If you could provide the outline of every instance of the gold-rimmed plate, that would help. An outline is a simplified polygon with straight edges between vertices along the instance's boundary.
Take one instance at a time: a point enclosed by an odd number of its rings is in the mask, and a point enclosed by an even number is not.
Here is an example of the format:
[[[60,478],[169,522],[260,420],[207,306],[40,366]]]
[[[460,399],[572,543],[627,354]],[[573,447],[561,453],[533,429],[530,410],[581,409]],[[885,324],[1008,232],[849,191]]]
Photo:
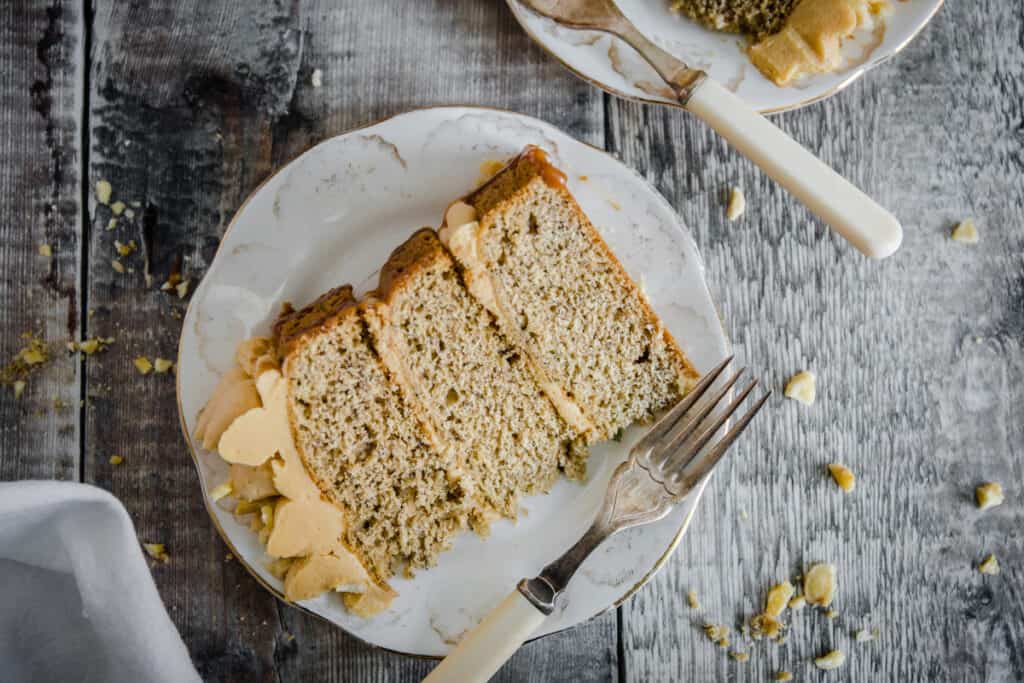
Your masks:
[[[283,586],[264,567],[269,560],[254,534],[232,516],[230,502],[213,503],[208,493],[227,477],[225,463],[191,440],[197,415],[222,373],[231,367],[235,345],[246,336],[266,333],[283,300],[305,303],[331,287],[351,281],[363,292],[374,285],[378,269],[392,249],[422,225],[437,225],[448,202],[474,188],[488,162],[507,159],[531,143],[548,150],[554,162],[569,172],[569,187],[633,277],[642,283],[656,311],[699,369],[708,369],[727,354],[728,344],[705,282],[703,265],[690,234],[671,207],[641,176],[606,154],[541,121],[513,113],[471,107],[442,107],[413,111],[331,139],[307,151],[260,186],[236,214],[203,281],[197,286],[184,322],[178,358],[178,395],[182,426],[193,453],[211,518],[241,563],[279,598]],[[435,568],[392,581],[399,595],[390,609],[370,620],[347,613],[337,594],[327,594],[298,604],[373,645],[412,655],[440,656],[523,577],[532,575],[572,544],[584,531],[599,507],[608,479],[638,434],[627,433],[620,443],[611,442],[593,450],[585,483],[559,482],[549,494],[525,499],[519,522],[496,521],[489,539],[463,533]],[[539,636],[574,626],[620,603],[646,582],[665,561],[683,534],[699,498],[699,490],[663,522],[615,536],[586,561],[554,615],[543,625]]]
[[[625,15],[652,41],[690,65],[703,69],[761,113],[777,112],[798,108],[833,95],[873,68],[899,52],[922,30],[942,5],[943,0],[893,0],[891,14],[871,28],[862,30],[843,44],[844,64],[833,73],[814,75],[788,87],[780,88],[764,77],[750,62],[746,54],[747,41],[740,36],[711,31],[670,10],[670,0],[615,0]],[[615,95],[645,102],[680,106],[653,69],[619,39],[601,33],[564,28],[528,10],[520,0],[506,0],[515,17],[530,36],[550,54],[581,78]]]

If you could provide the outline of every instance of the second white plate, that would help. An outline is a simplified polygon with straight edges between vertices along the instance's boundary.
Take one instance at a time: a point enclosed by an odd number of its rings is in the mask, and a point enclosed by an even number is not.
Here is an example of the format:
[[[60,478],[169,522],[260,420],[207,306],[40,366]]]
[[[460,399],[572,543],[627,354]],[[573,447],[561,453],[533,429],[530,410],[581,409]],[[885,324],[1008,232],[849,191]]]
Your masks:
[[[721,84],[735,92],[756,110],[765,113],[794,109],[833,95],[875,66],[897,53],[919,33],[942,5],[943,0],[901,0],[893,2],[893,13],[873,31],[862,31],[843,47],[847,64],[835,73],[813,76],[793,86],[780,88],[764,77],[750,62],[745,52],[746,42],[741,36],[708,30],[682,15],[671,13],[669,0],[615,0],[623,12],[650,40],[688,64],[705,70]],[[613,94],[642,101],[678,106],[655,71],[622,41],[605,34],[567,29],[526,9],[519,0],[507,0],[514,15],[530,36],[547,51],[580,77]]]
[[[227,477],[223,461],[191,442],[197,415],[222,373],[231,367],[236,344],[249,335],[266,334],[283,301],[305,304],[330,287],[351,281],[361,293],[375,285],[377,270],[392,250],[421,225],[438,225],[447,204],[476,187],[484,162],[508,159],[529,143],[543,147],[569,175],[569,188],[633,277],[643,285],[655,309],[699,370],[707,370],[726,355],[728,344],[704,280],[704,268],[692,238],[672,208],[643,178],[605,153],[577,141],[546,123],[509,112],[461,107],[417,110],[331,139],[304,153],[259,187],[236,214],[204,279],[195,291],[183,327],[178,360],[178,395],[182,426],[193,453],[212,520],[236,556],[265,587],[281,598],[282,585],[264,567],[268,560],[255,535],[225,508],[211,501],[208,492]],[[593,450],[585,483],[558,482],[549,494],[525,499],[519,522],[498,521],[487,540],[465,532],[434,568],[392,582],[399,595],[389,610],[369,620],[347,613],[336,594],[324,595],[298,605],[374,645],[409,654],[440,656],[524,577],[533,576],[580,537],[596,513],[612,471],[625,457],[637,433]],[[699,497],[698,490],[664,521],[613,537],[588,559],[538,636],[571,627],[616,605],[637,590],[662,565],[684,531]]]

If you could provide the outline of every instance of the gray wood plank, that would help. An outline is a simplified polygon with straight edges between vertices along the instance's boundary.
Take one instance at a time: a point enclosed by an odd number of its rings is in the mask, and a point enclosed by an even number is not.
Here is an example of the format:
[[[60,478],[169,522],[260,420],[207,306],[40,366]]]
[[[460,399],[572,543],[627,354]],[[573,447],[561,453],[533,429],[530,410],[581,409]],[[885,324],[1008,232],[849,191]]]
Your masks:
[[[709,280],[739,357],[780,394],[788,375],[807,367],[819,375],[819,399],[810,409],[777,396],[714,477],[691,530],[666,570],[624,607],[623,662],[627,680],[766,681],[776,670],[792,670],[797,680],[1008,681],[1024,677],[1024,555],[1021,446],[1024,391],[1024,177],[1022,18],[1016,3],[948,3],[931,26],[900,55],[831,100],[774,120],[903,218],[907,236],[902,251],[886,262],[872,262],[858,255],[695,120],[683,114],[612,101],[609,146],[648,176],[672,200],[694,232],[708,265]],[[819,560],[837,564],[839,585],[835,621],[809,609],[797,615],[784,645],[738,641],[752,656],[746,664],[732,661],[699,631],[705,621],[733,626],[762,609],[766,588]],[[973,487],[986,480],[1002,481],[1009,491],[1006,505],[979,513],[972,504]],[[857,490],[845,496],[829,479],[824,465],[838,460],[858,474]],[[955,222],[975,216],[983,241],[972,248],[947,239]],[[734,224],[724,219],[725,192],[735,184],[747,192],[748,212]],[[846,666],[828,674],[816,672],[810,659],[835,646],[848,653]],[[987,578],[973,568],[990,551],[1000,559],[1003,574]],[[854,643],[850,634],[865,624],[882,629],[878,643]],[[688,589],[699,592],[701,610],[686,607]]]
[[[23,395],[17,400],[11,384],[0,386],[0,480],[31,478],[77,480],[79,465],[79,364],[65,352],[65,341],[79,336],[80,320],[78,265],[80,258],[80,140],[82,24],[78,6],[50,6],[42,1],[0,4],[0,168],[0,366],[7,368],[26,343],[22,333],[38,335],[50,348],[50,360],[27,377]],[[52,257],[39,254],[40,244],[50,245]]]
[[[193,0],[189,2],[97,3],[94,25],[90,122],[91,148],[89,182],[109,180],[115,199],[138,203],[133,220],[120,217],[114,230],[105,231],[112,211],[91,199],[88,302],[96,311],[89,328],[116,336],[116,349],[92,362],[86,383],[93,408],[87,413],[85,478],[111,490],[126,503],[143,539],[167,543],[172,562],[153,568],[159,589],[202,675],[209,680],[419,680],[433,664],[370,648],[332,626],[276,602],[234,562],[224,562],[225,551],[204,511],[195,474],[178,431],[172,376],[139,376],[131,363],[135,355],[173,357],[185,303],[144,283],[141,250],[121,260],[135,272],[116,273],[111,266],[115,239],[148,244],[156,286],[180,260],[186,277],[200,278],[234,210],[269,173],[314,143],[345,130],[421,105],[462,103],[513,108],[551,121],[598,145],[604,132],[602,96],[544,57],[516,27],[508,11],[498,3],[461,2],[293,3],[271,6]],[[499,680],[610,680],[616,672],[616,620],[613,612],[578,629],[526,646],[500,674]],[[310,84],[314,68],[323,72],[322,87]],[[107,464],[113,452],[126,457],[120,467]]]

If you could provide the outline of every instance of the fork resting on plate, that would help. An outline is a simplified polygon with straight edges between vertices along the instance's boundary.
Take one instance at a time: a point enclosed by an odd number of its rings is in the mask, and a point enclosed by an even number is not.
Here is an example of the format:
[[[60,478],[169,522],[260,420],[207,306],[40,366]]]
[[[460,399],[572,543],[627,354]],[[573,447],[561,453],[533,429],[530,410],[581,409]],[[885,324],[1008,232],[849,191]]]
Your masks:
[[[664,518],[712,469],[765,403],[771,392],[765,394],[724,434],[716,436],[758,383],[753,379],[731,402],[727,397],[744,370],[737,372],[708,395],[732,359],[731,355],[703,377],[693,390],[668,411],[630,451],[627,460],[618,466],[611,478],[602,506],[589,530],[558,559],[545,567],[537,577],[522,580],[516,589],[472,630],[466,634],[452,651],[425,680],[432,683],[487,681],[553,611],[556,600],[585,559],[608,537],[625,529],[651,523]]]
[[[623,14],[613,0],[518,0],[526,7],[567,27],[606,32],[618,37],[638,52],[671,88],[679,102],[689,111],[701,119],[809,208],[816,215],[864,254],[878,258],[888,257],[898,249],[902,241],[902,226],[893,215],[731,92],[708,77],[704,71],[689,66],[648,39]]]

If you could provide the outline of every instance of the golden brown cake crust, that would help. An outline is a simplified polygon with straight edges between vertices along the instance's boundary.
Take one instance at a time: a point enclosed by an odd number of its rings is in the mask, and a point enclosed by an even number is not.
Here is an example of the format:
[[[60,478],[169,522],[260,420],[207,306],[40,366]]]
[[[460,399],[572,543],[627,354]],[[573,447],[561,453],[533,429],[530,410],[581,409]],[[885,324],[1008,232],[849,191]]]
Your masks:
[[[280,358],[285,359],[299,347],[304,339],[317,335],[333,327],[342,316],[355,313],[357,304],[351,285],[346,284],[330,290],[305,307],[297,310],[286,310],[273,325],[273,338]]]
[[[462,200],[475,208],[478,221],[482,224],[487,222],[487,213],[507,201],[515,201],[518,195],[527,193],[532,182],[543,182],[564,196],[584,226],[591,224],[568,189],[552,175],[551,168],[560,173],[550,162],[544,152],[531,144],[518,156],[486,183]],[[639,294],[646,317],[653,322],[659,319],[611,249],[596,230],[590,229],[587,238],[601,250],[620,272],[626,285]],[[683,374],[688,384],[692,385],[700,376],[667,329],[662,326],[663,336],[669,350],[683,369]]]
[[[376,298],[386,302],[390,300],[392,292],[397,291],[406,279],[412,275],[417,269],[431,264],[440,259],[450,259],[436,232],[427,226],[419,230],[393,251],[381,270],[378,287],[375,293]]]

